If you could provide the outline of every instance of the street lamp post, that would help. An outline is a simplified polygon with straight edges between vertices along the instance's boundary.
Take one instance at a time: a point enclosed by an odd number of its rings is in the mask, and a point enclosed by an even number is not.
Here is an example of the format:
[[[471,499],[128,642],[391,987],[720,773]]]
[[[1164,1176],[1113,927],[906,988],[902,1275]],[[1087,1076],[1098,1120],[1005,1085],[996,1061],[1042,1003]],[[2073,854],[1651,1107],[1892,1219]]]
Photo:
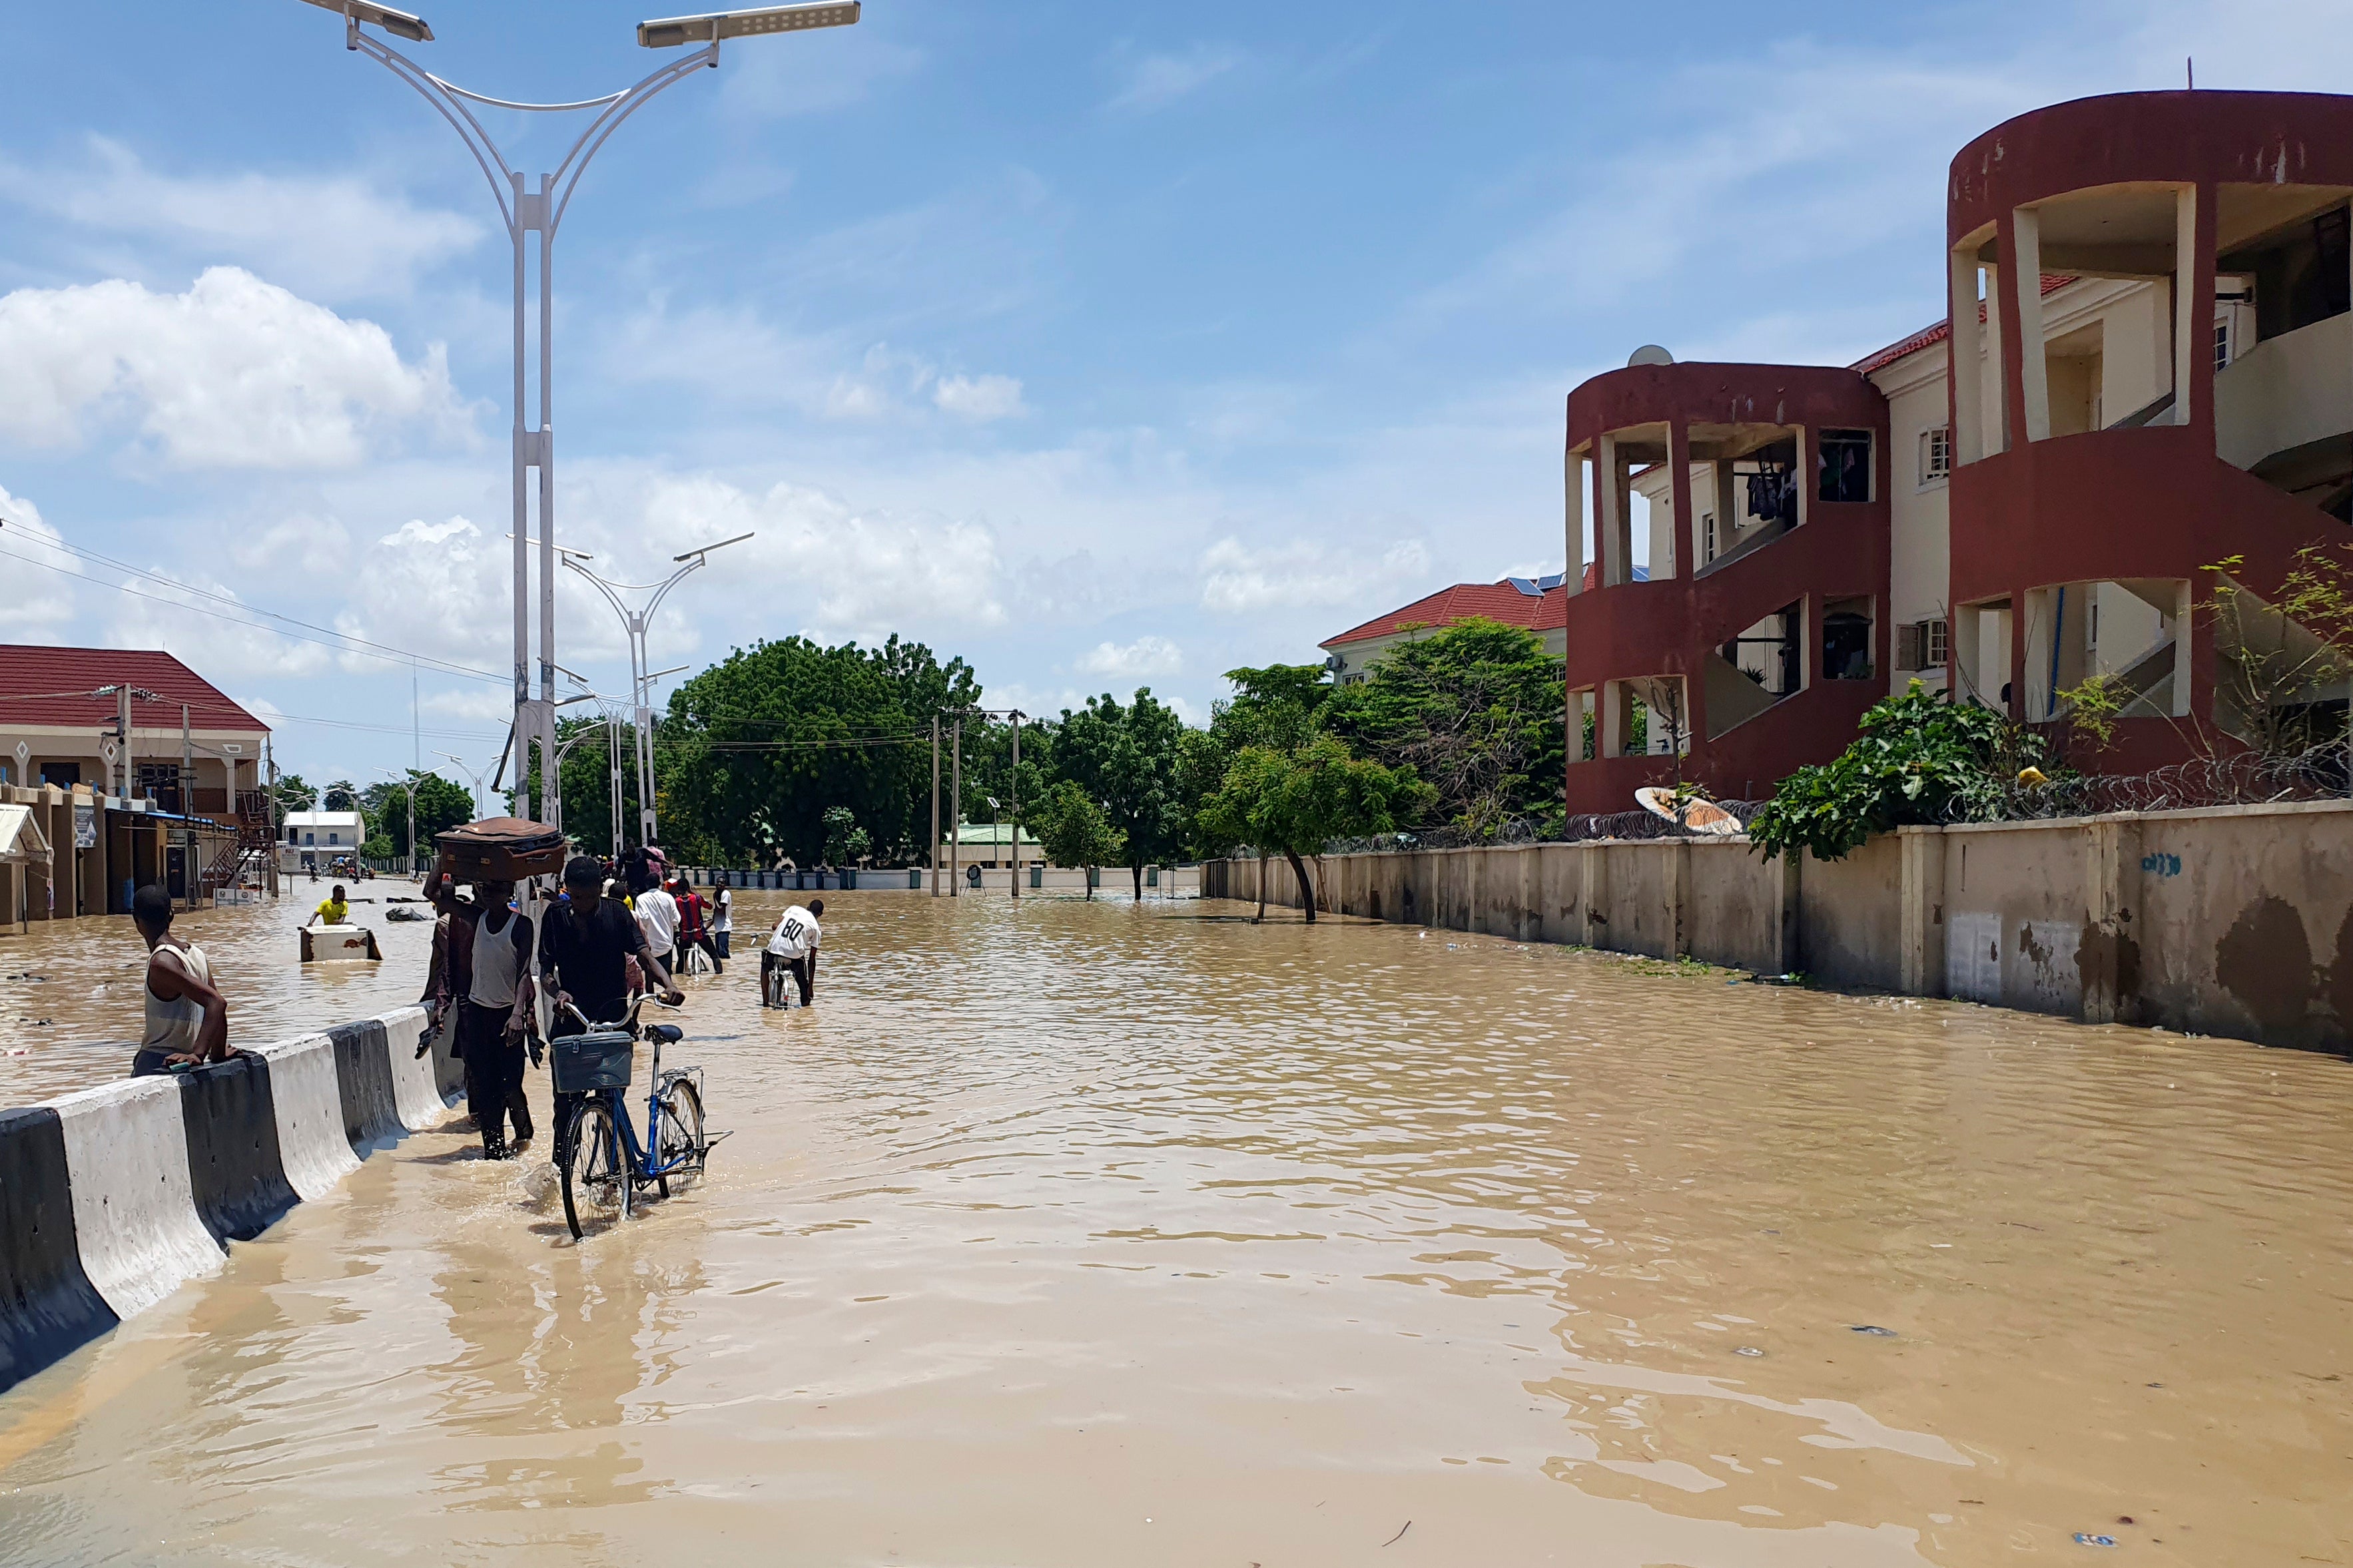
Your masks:
[[[435,35],[420,17],[364,0],[307,0],[344,18],[346,48],[372,57],[420,93],[463,140],[490,184],[511,242],[512,259],[513,417],[512,426],[513,684],[512,744],[518,782],[526,776],[535,744],[543,765],[543,812],[560,828],[560,811],[548,786],[556,736],[554,602],[552,250],[561,222],[587,165],[619,125],[651,98],[701,67],[717,68],[723,40],[856,24],[860,4],[806,4],[649,21],[637,28],[639,45],[655,49],[701,41],[704,47],[663,67],[622,91],[569,103],[522,103],[486,97],[438,78],[361,28],[366,24],[410,42],[431,42]],[[533,113],[594,112],[553,174],[542,173],[533,190],[496,144],[473,110],[477,106]],[[526,542],[531,471],[536,470],[540,527],[538,696],[531,690],[531,567]],[[538,234],[537,425],[526,425],[527,384],[531,359],[529,255],[531,235]]]
[[[659,584],[633,584],[606,579],[582,563],[590,557],[584,552],[560,550],[565,565],[596,587],[619,616],[628,639],[631,667],[631,700],[636,729],[638,810],[641,845],[656,842],[656,807],[651,781],[653,742],[650,701],[652,681],[677,671],[649,672],[646,635],[658,607],[672,588],[704,564],[710,552],[754,537],[750,531],[674,555],[680,568]],[[641,609],[631,609],[622,596],[625,593],[651,595]]]
[[[415,828],[414,793],[417,771],[412,769],[407,776],[401,780],[407,808],[407,856],[410,874],[413,879],[417,869],[417,849]],[[379,768],[375,770],[379,775],[390,778],[401,777],[392,770]]]
[[[493,764],[485,764],[481,769],[470,769],[462,757],[456,754],[437,751],[436,754],[453,763],[463,775],[470,777],[473,782],[473,791],[478,820],[488,816],[484,782]]]

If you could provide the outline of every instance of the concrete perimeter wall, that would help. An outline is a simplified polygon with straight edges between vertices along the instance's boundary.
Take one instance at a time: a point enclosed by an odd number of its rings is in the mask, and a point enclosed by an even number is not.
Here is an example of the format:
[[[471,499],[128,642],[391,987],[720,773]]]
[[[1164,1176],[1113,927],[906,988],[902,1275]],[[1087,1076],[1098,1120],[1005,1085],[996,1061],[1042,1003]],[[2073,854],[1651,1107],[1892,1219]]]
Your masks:
[[[1832,863],[1799,857],[1767,861],[1745,839],[1588,843],[1319,857],[1309,863],[1320,911],[1779,973],[1802,972],[1831,985],[1967,999],[2095,1022],[2126,1022],[2335,1052],[2353,1052],[2353,802],[2324,802],[1901,830]],[[1285,860],[1231,859],[1204,863],[1202,896],[1256,901],[1299,908],[1300,888]]]
[[[184,1074],[118,1080],[27,1109],[0,1111],[0,1392],[165,1298],[184,1281],[218,1270],[230,1241],[253,1239],[299,1202],[322,1198],[374,1149],[438,1123],[462,1090],[462,1065],[450,1056],[445,1032],[420,1055],[425,1013],[413,1005]]]

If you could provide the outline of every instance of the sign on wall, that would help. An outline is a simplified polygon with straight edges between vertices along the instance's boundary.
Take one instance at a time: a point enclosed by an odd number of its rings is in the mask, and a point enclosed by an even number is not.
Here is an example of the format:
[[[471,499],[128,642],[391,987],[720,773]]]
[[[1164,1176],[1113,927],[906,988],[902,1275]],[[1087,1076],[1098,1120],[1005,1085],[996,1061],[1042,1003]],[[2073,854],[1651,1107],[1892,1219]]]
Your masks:
[[[88,849],[97,846],[96,808],[94,804],[76,804],[74,810],[74,845],[77,849]]]

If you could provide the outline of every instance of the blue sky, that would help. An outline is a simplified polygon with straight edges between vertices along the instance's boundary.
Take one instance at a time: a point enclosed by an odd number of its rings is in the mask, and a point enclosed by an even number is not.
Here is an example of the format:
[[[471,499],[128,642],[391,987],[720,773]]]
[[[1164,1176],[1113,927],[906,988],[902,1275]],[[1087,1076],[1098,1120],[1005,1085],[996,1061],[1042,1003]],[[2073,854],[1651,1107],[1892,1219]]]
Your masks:
[[[1936,317],[1944,167],[1964,141],[2014,111],[2090,92],[2176,85],[2194,52],[2201,86],[2327,89],[2345,74],[2353,23],[2314,0],[2211,4],[1587,7],[1558,4],[1201,5],[871,0],[858,28],[744,43],[640,111],[598,158],[557,244],[558,538],[638,581],[688,545],[757,529],[672,596],[653,639],[656,665],[705,662],[759,637],[915,637],[973,660],[994,700],[1050,713],[1089,691],[1150,686],[1203,719],[1229,667],[1314,658],[1317,639],[1448,582],[1560,567],[1559,416],[1567,389],[1651,340],[1684,357],[1844,363]],[[281,713],[280,761],[314,779],[407,763],[409,669],[170,603],[178,590],[57,553],[48,539],[387,647],[496,672],[507,668],[507,257],[481,176],[422,99],[342,42],[339,18],[293,0],[105,7],[47,7],[11,19],[11,108],[0,141],[0,549],[69,565],[94,582],[0,558],[0,636],[167,647],[249,704]],[[410,51],[435,72],[496,97],[568,100],[624,86],[662,60],[633,45],[641,9],[593,0],[427,5],[438,39]],[[425,746],[481,759],[502,737],[505,685],[427,669],[419,679]],[[612,612],[565,584],[558,657],[611,691],[627,668]],[[497,115],[491,130],[533,168],[556,139]]]

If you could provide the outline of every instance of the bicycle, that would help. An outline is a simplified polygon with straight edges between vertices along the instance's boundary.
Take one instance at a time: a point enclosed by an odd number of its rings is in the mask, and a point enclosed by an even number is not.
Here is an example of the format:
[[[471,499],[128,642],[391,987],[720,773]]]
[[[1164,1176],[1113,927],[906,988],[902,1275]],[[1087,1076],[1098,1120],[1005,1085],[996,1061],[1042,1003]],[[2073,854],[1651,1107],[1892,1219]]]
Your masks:
[[[702,1068],[661,1068],[661,1047],[681,1041],[684,1031],[672,1024],[638,1025],[638,1013],[650,994],[634,998],[624,1019],[607,1025],[591,1021],[568,1001],[561,1004],[586,1031],[552,1041],[554,1086],[559,1093],[583,1095],[558,1132],[558,1161],[566,1223],[575,1241],[585,1236],[583,1215],[608,1223],[631,1218],[638,1188],[654,1185],[664,1199],[704,1173],[709,1150],[728,1134],[709,1132],[703,1117]],[[635,1044],[641,1035],[653,1042],[652,1075],[647,1102],[653,1149],[639,1145],[625,1100],[633,1073]]]

